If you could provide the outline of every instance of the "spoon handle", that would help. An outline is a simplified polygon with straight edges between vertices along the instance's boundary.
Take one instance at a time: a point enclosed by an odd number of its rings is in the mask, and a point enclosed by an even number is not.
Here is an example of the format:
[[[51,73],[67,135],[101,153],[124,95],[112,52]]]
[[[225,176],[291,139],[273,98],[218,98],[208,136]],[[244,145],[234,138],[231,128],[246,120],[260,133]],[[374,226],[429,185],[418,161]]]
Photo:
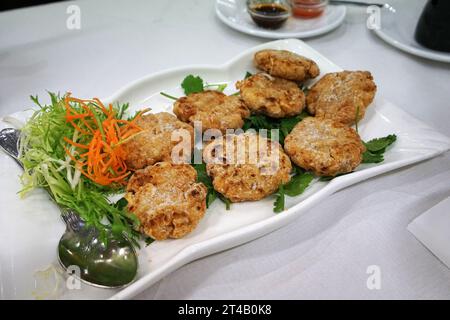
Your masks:
[[[359,2],[343,0],[330,0],[330,3],[333,4],[344,4],[362,6],[369,6],[374,5],[380,7],[384,7],[385,5],[386,4],[379,3],[375,3]]]
[[[98,230],[95,226],[87,224],[79,215],[75,210],[58,204],[54,198],[49,188],[44,188],[49,194],[52,199],[58,206],[61,212],[61,216],[66,225],[66,231],[62,236],[58,244],[58,260],[64,269],[75,265],[79,267],[81,272],[79,276],[82,280],[90,285],[105,288],[116,288],[124,286],[133,281],[137,275],[138,261],[135,250],[126,236],[120,237],[113,237],[112,233],[107,234],[100,237]],[[20,131],[12,128],[8,128],[0,131],[0,147],[23,168],[24,168],[19,159],[19,153]]]
[[[1,149],[12,158],[13,158],[18,165],[23,169],[25,168],[19,158],[20,131],[16,129],[12,128],[6,128],[0,131],[0,145]],[[84,226],[84,221],[80,218],[78,214],[75,210],[59,205],[55,200],[52,193],[48,188],[44,188],[49,194],[53,201],[57,204],[60,209],[62,218],[66,224],[66,226],[74,231],[78,231],[82,227]]]
[[[60,206],[61,216],[67,227],[68,228],[75,232],[79,231],[80,229],[84,227],[85,223],[80,217],[78,213],[72,209]]]
[[[13,128],[6,128],[0,131],[0,146],[4,151],[6,153],[12,158],[13,158],[18,165],[23,169],[23,165],[19,159],[18,160],[19,154],[19,143],[20,131]]]

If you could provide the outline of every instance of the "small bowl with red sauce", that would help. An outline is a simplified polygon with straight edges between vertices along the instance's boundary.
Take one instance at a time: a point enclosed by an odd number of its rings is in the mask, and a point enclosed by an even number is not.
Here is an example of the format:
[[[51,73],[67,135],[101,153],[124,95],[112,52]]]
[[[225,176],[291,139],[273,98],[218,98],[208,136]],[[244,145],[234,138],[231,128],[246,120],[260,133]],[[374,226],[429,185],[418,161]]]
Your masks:
[[[281,27],[288,19],[292,14],[290,6],[287,0],[247,0],[247,9],[252,19],[258,26],[269,29],[277,29]]]
[[[291,0],[292,13],[295,17],[304,18],[306,19],[319,17],[324,11],[329,1],[327,0]]]

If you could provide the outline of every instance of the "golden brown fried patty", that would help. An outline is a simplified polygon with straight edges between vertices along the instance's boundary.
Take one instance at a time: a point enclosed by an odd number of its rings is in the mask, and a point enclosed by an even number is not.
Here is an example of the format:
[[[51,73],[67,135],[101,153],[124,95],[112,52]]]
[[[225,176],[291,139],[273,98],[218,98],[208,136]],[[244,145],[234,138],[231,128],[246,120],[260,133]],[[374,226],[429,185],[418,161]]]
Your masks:
[[[291,81],[279,78],[273,77],[267,74],[259,73],[236,83],[236,88],[240,90],[241,96],[247,106],[252,112],[264,114],[276,118],[280,118],[297,115],[301,113],[305,104],[305,96],[302,90],[300,90],[297,84]]]
[[[280,185],[289,181],[292,167],[289,159],[282,149],[278,142],[273,142],[254,133],[247,133],[238,135],[228,135],[218,138],[205,147],[203,154],[208,174],[212,179],[214,189],[233,202],[250,201],[261,199],[275,192]]]
[[[294,163],[302,168],[309,170],[320,176],[334,176],[338,174],[351,172],[362,162],[362,153],[366,150],[357,132],[353,129],[342,124],[329,119],[321,119],[313,117],[307,117],[296,125],[289,135],[285,138],[284,149]]]
[[[317,77],[320,72],[319,68],[315,62],[307,58],[286,50],[261,50],[256,53],[254,57],[254,62],[256,67],[268,73],[273,76],[299,82],[303,82],[309,79]]]
[[[201,183],[196,183],[197,176],[196,171],[192,166],[185,164],[174,165],[168,162],[160,162],[144,169],[136,171],[128,183],[126,198],[128,202],[128,210],[137,216],[141,223],[140,227],[141,231],[156,240],[163,240],[169,238],[180,238],[191,232],[196,227],[206,210],[206,200],[207,188]]]
[[[171,154],[173,147],[179,143],[179,140],[172,141],[172,133],[185,133],[190,135],[192,142],[194,136],[193,129],[190,125],[178,120],[175,116],[165,112],[144,115],[139,119],[135,123],[144,130],[133,137],[124,144],[124,148],[127,154],[126,162],[129,169],[140,169],[160,161],[172,161]],[[189,160],[190,155],[181,155]],[[193,143],[191,143],[191,151],[193,147]]]
[[[359,109],[358,121],[364,117],[367,106],[372,102],[376,91],[376,86],[373,80],[371,73],[366,71],[342,71],[344,72],[331,73],[327,74],[311,87],[306,97],[308,111],[317,117],[333,119],[346,125],[351,125],[355,122],[357,110]]]
[[[229,96],[217,91],[206,91],[198,93],[193,93],[188,96],[180,98],[175,102],[173,111],[180,120],[194,125],[194,121],[201,121],[203,131],[209,129],[218,129],[225,133],[227,129],[235,129],[242,128],[244,123],[244,119],[250,116],[250,112],[241,99],[235,96]]]

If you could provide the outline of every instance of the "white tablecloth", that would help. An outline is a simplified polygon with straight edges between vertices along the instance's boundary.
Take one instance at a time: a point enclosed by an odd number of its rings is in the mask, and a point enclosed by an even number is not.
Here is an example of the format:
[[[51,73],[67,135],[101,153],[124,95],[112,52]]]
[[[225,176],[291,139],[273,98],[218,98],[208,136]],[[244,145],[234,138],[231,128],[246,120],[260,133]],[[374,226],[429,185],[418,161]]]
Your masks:
[[[437,158],[378,177],[340,191],[287,227],[247,244],[199,260],[184,266],[138,296],[139,299],[167,298],[207,299],[254,298],[421,298],[450,299],[450,271],[406,230],[407,224],[417,216],[450,195],[450,157],[448,153]],[[29,107],[28,94],[46,95],[44,89],[62,92],[70,88],[75,96],[108,96],[127,83],[145,75],[168,68],[190,64],[221,64],[245,49],[266,41],[236,32],[221,23],[214,15],[214,0],[131,1],[74,1],[81,9],[81,30],[67,30],[66,25],[68,2],[0,13],[0,116]],[[417,58],[390,47],[366,29],[366,9],[350,7],[344,25],[325,35],[305,41],[334,62],[346,69],[367,69],[373,73],[379,88],[378,93],[450,137],[450,65]],[[367,285],[367,267],[377,265],[381,273],[381,290],[368,290]]]

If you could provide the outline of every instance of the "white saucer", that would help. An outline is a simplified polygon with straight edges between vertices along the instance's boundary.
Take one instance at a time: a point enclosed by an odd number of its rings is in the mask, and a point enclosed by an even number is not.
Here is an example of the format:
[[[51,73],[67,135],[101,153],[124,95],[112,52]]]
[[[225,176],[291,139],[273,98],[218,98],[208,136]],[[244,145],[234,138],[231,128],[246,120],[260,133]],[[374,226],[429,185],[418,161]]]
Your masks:
[[[379,30],[374,29],[374,32],[382,39],[388,43],[399,49],[414,55],[433,60],[450,63],[450,53],[448,53],[432,50],[424,47],[417,43],[414,37],[415,30],[418,20],[426,2],[422,0],[411,0],[407,1],[399,0],[390,0],[389,4],[396,10],[394,11],[383,8],[381,12],[381,25]]]
[[[320,17],[312,19],[303,19],[291,17],[286,22],[281,28],[274,30],[265,29],[256,25],[248,14],[246,6],[246,0],[216,0],[216,13],[220,20],[230,27],[244,33],[265,38],[277,39],[292,38],[305,38],[319,35],[327,32],[339,26],[344,20],[346,13],[346,7],[342,5],[328,5],[325,11]]]

